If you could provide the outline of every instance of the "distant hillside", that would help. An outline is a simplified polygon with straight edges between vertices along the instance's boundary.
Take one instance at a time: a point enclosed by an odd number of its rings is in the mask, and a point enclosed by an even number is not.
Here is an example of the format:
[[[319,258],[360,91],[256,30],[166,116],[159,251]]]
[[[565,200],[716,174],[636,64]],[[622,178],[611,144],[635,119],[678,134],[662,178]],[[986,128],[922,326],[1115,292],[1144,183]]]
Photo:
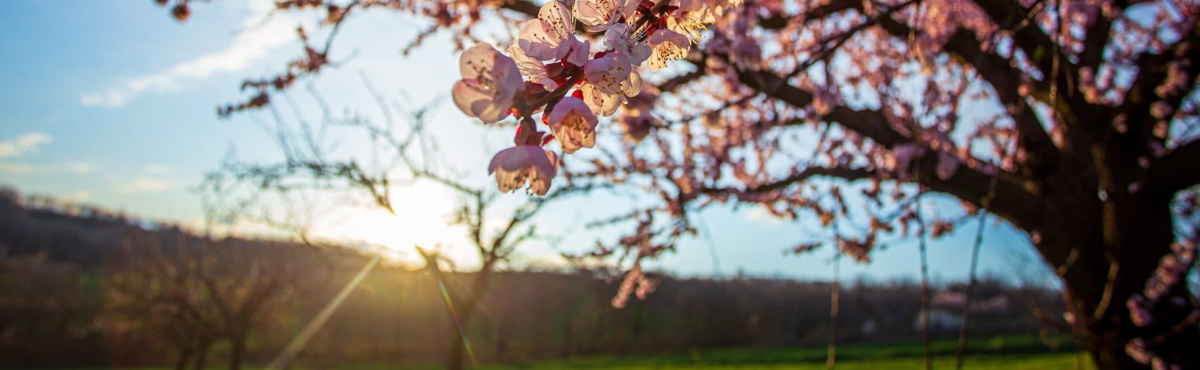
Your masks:
[[[84,266],[93,267],[102,262],[107,250],[111,251],[120,245],[120,236],[124,231],[136,227],[125,216],[107,212],[94,208],[56,202],[49,198],[41,197],[22,199],[15,190],[0,188],[0,234],[0,255],[17,256],[44,253],[52,260],[75,263]]]
[[[2,190],[0,200],[0,367],[224,364],[237,350],[233,338],[243,338],[246,364],[266,365],[366,263],[369,257],[349,250],[334,250],[278,241],[235,239],[210,240],[171,225],[149,222],[96,208],[60,203],[48,198],[22,198],[13,190]],[[597,271],[581,269],[570,271],[502,271],[496,274],[479,316],[464,328],[477,357],[483,362],[510,363],[598,354],[684,353],[693,349],[756,346],[820,346],[829,338],[830,283],[771,279],[679,279],[660,275],[657,291],[618,310],[610,305],[619,281]],[[448,274],[442,282],[422,272],[385,266],[371,271],[300,354],[300,360],[329,366],[349,362],[385,362],[396,365],[436,363],[458,333],[448,315],[446,296],[453,301],[470,281],[471,274]],[[839,339],[844,342],[919,341],[920,333],[913,325],[921,306],[918,285],[902,283],[860,284],[841,288]],[[1056,292],[984,281],[977,305],[1001,305],[1000,309],[979,310],[972,324],[972,335],[1035,335],[1051,328],[1048,324],[1062,315],[1062,301]],[[938,315],[952,328],[962,286],[951,286],[938,296]],[[937,334],[949,338],[957,331],[945,330]]]

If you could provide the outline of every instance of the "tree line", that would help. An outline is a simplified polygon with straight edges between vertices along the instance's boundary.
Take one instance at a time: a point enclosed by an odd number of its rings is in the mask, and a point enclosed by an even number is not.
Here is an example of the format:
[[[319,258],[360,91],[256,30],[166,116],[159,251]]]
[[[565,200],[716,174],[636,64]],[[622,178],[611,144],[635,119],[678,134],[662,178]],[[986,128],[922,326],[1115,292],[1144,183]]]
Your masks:
[[[347,248],[319,247],[282,241],[203,237],[176,226],[138,221],[99,210],[80,214],[50,202],[32,202],[9,189],[0,198],[0,250],[0,367],[123,365],[171,365],[181,369],[268,363],[373,256]],[[649,354],[737,346],[799,346],[824,344],[829,336],[830,283],[753,277],[683,278],[648,272],[658,282],[655,293],[617,310],[611,303],[622,281],[600,269],[577,268],[560,270],[507,269],[492,273],[492,288],[478,301],[477,317],[463,328],[475,361],[508,363],[599,354]],[[298,355],[306,363],[384,362],[403,365],[433,363],[444,357],[456,335],[448,306],[460,301],[475,277],[466,273],[430,273],[387,263],[371,271]],[[911,282],[861,282],[840,288],[840,339],[843,343],[911,341],[922,334],[913,322],[921,308],[919,285]],[[976,288],[980,298],[1005,298],[1010,309],[979,314],[971,326],[979,336],[1041,333],[1060,325],[1064,308],[1058,293],[1044,288],[1017,287],[987,279]],[[959,293],[964,287],[950,283],[941,290]]]

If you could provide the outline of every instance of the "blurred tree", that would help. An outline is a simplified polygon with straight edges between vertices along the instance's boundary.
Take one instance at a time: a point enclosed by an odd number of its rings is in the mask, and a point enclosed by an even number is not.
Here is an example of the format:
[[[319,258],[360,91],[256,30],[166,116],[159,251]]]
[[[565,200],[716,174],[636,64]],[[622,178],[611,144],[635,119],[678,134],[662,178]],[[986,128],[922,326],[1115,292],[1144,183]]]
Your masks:
[[[280,309],[285,306],[297,285],[310,285],[320,266],[307,254],[295,253],[295,246],[229,239],[214,241],[195,239],[184,233],[152,233],[132,231],[126,240],[124,250],[113,259],[114,267],[109,277],[108,310],[109,325],[117,332],[161,333],[163,339],[179,351],[176,368],[183,369],[189,364],[198,370],[206,365],[209,350],[217,341],[228,340],[230,345],[229,368],[239,370],[245,357],[248,338],[252,331],[277,327],[287,321],[287,313]]]
[[[75,265],[48,260],[46,253],[13,257],[0,257],[0,307],[0,354],[0,364],[22,366],[31,363],[43,363],[63,365],[76,365],[69,359],[55,359],[57,351],[75,351],[84,359],[90,355],[85,347],[79,346],[79,337],[89,334],[94,330],[96,324],[87,311],[94,310],[95,304],[86,293],[85,280],[80,268]]]
[[[114,259],[113,268],[108,277],[106,321],[112,333],[119,336],[128,336],[137,333],[160,333],[164,342],[174,346],[179,356],[175,364],[175,369],[184,369],[191,365],[195,369],[201,369],[205,366],[210,348],[217,341],[224,338],[215,304],[210,303],[203,289],[195,261],[185,257],[169,256],[164,253],[161,242],[148,235],[135,235],[127,238],[121,255]],[[185,251],[175,251],[185,255],[192,254]]]
[[[609,116],[624,102],[618,121],[627,140],[578,153],[585,160],[562,163],[569,188],[622,183],[658,194],[657,204],[642,203],[627,215],[636,230],[617,246],[600,248],[601,255],[622,249],[636,253],[622,296],[645,291],[639,262],[672,247],[677,237],[695,232],[689,215],[718,203],[754,204],[785,220],[811,214],[827,228],[800,249],[828,243],[860,261],[868,261],[883,237],[908,233],[915,223],[920,234],[945,235],[964,218],[927,221],[931,212],[920,212],[923,195],[936,192],[958,198],[969,215],[991,214],[1028,233],[1037,251],[1065,283],[1073,326],[1101,368],[1200,367],[1200,310],[1181,278],[1193,265],[1197,236],[1189,221],[1197,209],[1200,149],[1196,79],[1200,72],[1200,6],[1191,1],[896,0],[764,1],[680,0],[552,3],[540,9],[534,2],[290,0],[276,2],[280,12],[319,6],[331,31],[323,47],[305,46],[305,54],[277,76],[244,83],[253,96],[247,102],[220,108],[220,114],[267,106],[271,95],[328,66],[336,31],[361,10],[391,10],[429,17],[434,25],[404,48],[406,52],[433,33],[446,32],[463,50],[483,17],[490,16],[522,34],[505,55],[481,43],[463,55],[464,80],[455,85],[456,101],[466,113],[490,123],[514,114],[523,129],[498,159],[522,151],[522,161],[498,173],[501,189],[523,187],[531,179],[534,192],[545,193],[560,162],[553,152],[544,155],[556,165],[548,172],[533,148],[545,144],[532,116],[540,112],[567,154],[588,146],[598,116]],[[670,59],[683,58],[664,70],[641,77],[637,68],[652,46],[648,67],[656,72]],[[182,21],[189,13],[187,0],[177,0],[172,14]],[[603,52],[592,53],[570,29],[578,30]],[[543,12],[543,19],[520,23]],[[588,100],[584,110],[573,99]]]

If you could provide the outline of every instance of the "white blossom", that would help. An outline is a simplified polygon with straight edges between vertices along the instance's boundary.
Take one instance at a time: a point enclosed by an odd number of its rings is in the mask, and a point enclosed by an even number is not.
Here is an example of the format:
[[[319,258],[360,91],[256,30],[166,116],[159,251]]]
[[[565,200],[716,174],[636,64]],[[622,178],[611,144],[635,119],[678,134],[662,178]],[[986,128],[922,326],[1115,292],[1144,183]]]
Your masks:
[[[514,95],[523,85],[521,74],[514,60],[496,50],[489,44],[481,42],[463,52],[460,61],[460,68],[463,78],[454,84],[452,96],[457,106],[467,115],[481,119],[485,123],[494,123],[508,116]]]
[[[559,141],[565,153],[570,154],[582,147],[592,148],[595,143],[595,130],[597,123],[597,118],[590,108],[582,100],[572,97],[565,97],[555,105],[549,116],[549,124],[551,132]]]
[[[574,34],[574,19],[566,6],[557,1],[549,1],[539,10],[538,19],[527,21],[522,27],[519,35],[518,44],[528,56],[544,61],[562,59],[566,57],[576,42]]]
[[[632,67],[628,56],[623,53],[608,53],[599,58],[595,58],[587,62],[584,68],[584,71],[587,81],[594,85],[602,92],[609,94],[620,94],[624,90],[622,84],[628,81]]]
[[[557,83],[553,80],[549,78],[543,62],[527,55],[524,50],[519,47],[514,45],[507,50],[515,62],[521,75],[528,80],[540,84],[548,91],[552,91],[557,87]]]
[[[615,52],[625,54],[632,65],[639,65],[650,57],[652,51],[650,46],[644,43],[639,42],[631,38],[629,25],[624,23],[619,23],[614,25],[605,32],[604,37],[604,45],[611,50]]]
[[[625,96],[620,93],[611,94],[602,92],[594,85],[590,83],[584,83],[580,88],[584,103],[594,112],[602,116],[611,116],[620,106],[625,100]]]
[[[551,181],[556,175],[559,158],[555,153],[533,145],[520,145],[502,150],[495,155],[489,165],[489,174],[494,174],[500,191],[507,192],[522,188],[528,183],[530,193],[538,195],[545,195],[551,185]]]
[[[621,18],[632,19],[637,6],[641,2],[638,0],[577,0],[574,5],[574,16],[582,23],[588,26],[588,32],[599,32],[604,31],[616,24]]]
[[[677,32],[666,29],[660,29],[650,36],[647,41],[652,48],[652,52],[648,60],[648,67],[653,71],[657,71],[666,67],[667,62],[684,58],[688,54],[691,44],[686,36]]]

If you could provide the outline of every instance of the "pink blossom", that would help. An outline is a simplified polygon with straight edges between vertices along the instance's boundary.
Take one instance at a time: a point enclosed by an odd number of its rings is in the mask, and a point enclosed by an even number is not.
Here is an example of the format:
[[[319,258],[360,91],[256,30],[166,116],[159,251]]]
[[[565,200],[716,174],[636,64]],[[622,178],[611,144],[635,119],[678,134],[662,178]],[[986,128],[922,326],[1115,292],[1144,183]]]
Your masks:
[[[1159,101],[1152,104],[1151,109],[1151,115],[1156,118],[1161,119],[1166,119],[1173,113],[1173,109],[1167,102]]]
[[[538,15],[538,19],[527,21],[521,28],[518,41],[519,46],[531,57],[542,61],[562,59],[568,55],[575,40],[574,31],[574,19],[566,6],[557,1],[551,0],[541,7]]]
[[[1130,312],[1131,321],[1138,327],[1143,327],[1148,325],[1153,322],[1153,317],[1149,310],[1148,304],[1145,299],[1145,298],[1139,295],[1134,295],[1126,301],[1126,305]]]
[[[636,0],[577,0],[574,5],[573,9],[575,18],[589,27],[588,32],[599,32],[604,31],[611,27],[623,17],[627,19],[632,19],[637,6],[640,2]]]
[[[1188,75],[1182,62],[1177,61],[1169,64],[1168,69],[1167,77],[1160,86],[1156,87],[1155,92],[1160,97],[1166,97],[1181,91],[1187,86],[1188,79]]]
[[[589,106],[593,112],[605,117],[610,116],[620,107],[621,103],[625,101],[625,96],[619,93],[614,94],[605,93],[593,84],[589,83],[585,83],[579,87],[584,102]]]
[[[651,54],[651,47],[646,44],[633,39],[628,24],[622,23],[618,23],[609,28],[604,34],[605,46],[615,52],[625,54],[632,65],[639,65],[647,59]]]
[[[644,275],[640,265],[635,264],[625,276],[616,295],[612,300],[611,303],[614,308],[622,308],[626,306],[629,296],[638,290],[644,279]]]
[[[1146,349],[1144,341],[1140,338],[1136,338],[1126,344],[1125,349],[1126,354],[1136,361],[1142,364],[1149,364],[1154,355]]]
[[[489,174],[494,174],[500,191],[507,192],[522,188],[528,183],[530,192],[537,195],[545,195],[550,187],[552,179],[557,175],[558,157],[555,153],[533,145],[520,145],[502,150],[495,155],[489,165]]]
[[[648,67],[653,71],[657,71],[666,67],[668,61],[681,59],[686,57],[691,45],[690,41],[682,34],[666,29],[660,29],[650,36],[648,40],[649,45],[653,47],[653,51],[649,58]]]
[[[629,57],[622,53],[610,53],[598,58],[594,58],[586,63],[584,70],[587,81],[595,86],[602,92],[609,94],[620,94],[624,90],[622,84],[627,82],[630,77],[631,65]]]
[[[463,52],[460,61],[460,70],[464,78],[454,83],[452,96],[458,108],[469,116],[478,118],[485,123],[497,122],[508,116],[514,94],[523,84],[521,74],[514,60],[496,50],[489,44],[481,42]]]
[[[565,97],[555,105],[549,116],[549,123],[551,131],[561,144],[564,152],[569,155],[582,147],[592,148],[595,143],[595,130],[597,123],[597,118],[590,108],[580,99],[572,97]]]
[[[835,94],[826,89],[818,88],[813,93],[813,98],[812,105],[815,112],[819,115],[823,116],[829,114],[833,109],[837,102],[837,98]]]
[[[557,86],[556,82],[549,78],[543,62],[527,55],[524,50],[519,47],[514,45],[507,50],[515,62],[521,75],[530,81],[539,84],[548,91],[554,90]]]
[[[567,56],[564,60],[568,63],[579,67],[584,66],[589,59],[590,46],[590,42],[586,40],[573,39],[570,53]]]
[[[761,48],[757,42],[753,40],[744,38],[737,41],[730,50],[730,54],[734,64],[744,69],[757,69],[762,62],[762,52]]]
[[[651,115],[647,109],[641,108],[631,108],[627,107],[624,111],[619,121],[625,132],[625,139],[636,143],[639,142],[649,135],[650,131],[657,123],[656,119]]]
[[[936,174],[939,179],[944,180],[949,180],[958,170],[960,162],[951,152],[941,151],[938,156],[938,161],[936,169]]]
[[[917,156],[921,154],[923,150],[916,143],[907,143],[905,144],[896,145],[893,149],[893,153],[895,160],[893,169],[898,173],[906,173],[910,166]]]

